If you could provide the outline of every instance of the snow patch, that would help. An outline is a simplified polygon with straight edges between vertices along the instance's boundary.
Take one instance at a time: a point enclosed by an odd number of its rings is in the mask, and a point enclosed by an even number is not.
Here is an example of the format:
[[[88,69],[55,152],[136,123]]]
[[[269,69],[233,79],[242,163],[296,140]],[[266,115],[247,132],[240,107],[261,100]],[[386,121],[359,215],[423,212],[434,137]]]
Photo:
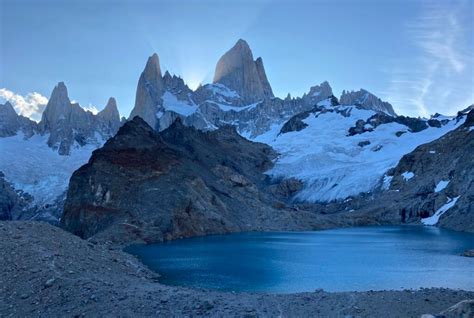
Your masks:
[[[440,217],[447,211],[454,206],[460,197],[460,196],[450,199],[449,197],[448,200],[446,204],[445,204],[436,211],[435,214],[430,217],[424,218],[420,221],[425,225],[431,225],[429,226],[436,225],[438,222]]]
[[[450,182],[449,180],[447,181],[442,180],[436,185],[435,190],[435,192],[439,192],[445,189],[449,183]]]
[[[405,181],[407,181],[414,177],[415,176],[413,172],[405,171],[407,172],[405,172],[401,174]]]
[[[388,190],[390,187],[391,182],[393,178],[393,176],[390,176],[384,175],[382,183],[382,190]]]
[[[317,103],[317,106],[329,107],[332,106],[332,102],[330,98],[323,100]]]
[[[250,110],[254,108],[262,102],[260,101],[249,105],[243,106],[232,106],[219,103],[209,100],[206,101],[208,102],[217,105],[220,109],[226,112],[229,111],[233,111],[238,112]]]
[[[6,180],[12,183],[17,190],[22,190],[32,195],[35,198],[33,204],[40,206],[53,203],[57,197],[66,191],[72,173],[88,161],[91,155],[92,151],[101,146],[101,144],[96,145],[88,144],[82,147],[72,147],[69,155],[65,156],[59,155],[58,152],[48,147],[47,142],[49,135],[34,135],[30,138],[26,139],[22,133],[10,137],[0,138],[0,147],[1,151],[0,160],[0,169],[5,175]]]
[[[197,106],[178,99],[175,95],[168,91],[166,91],[161,98],[163,102],[163,106],[166,110],[174,112],[184,116],[188,116],[192,114],[197,110]]]
[[[432,150],[430,150],[429,153],[432,154],[436,154],[436,151]]]
[[[218,83],[214,83],[216,84],[210,84],[205,86],[206,88],[207,89],[211,91],[214,95],[220,95],[229,98],[240,98],[239,94],[235,91],[222,84]]]

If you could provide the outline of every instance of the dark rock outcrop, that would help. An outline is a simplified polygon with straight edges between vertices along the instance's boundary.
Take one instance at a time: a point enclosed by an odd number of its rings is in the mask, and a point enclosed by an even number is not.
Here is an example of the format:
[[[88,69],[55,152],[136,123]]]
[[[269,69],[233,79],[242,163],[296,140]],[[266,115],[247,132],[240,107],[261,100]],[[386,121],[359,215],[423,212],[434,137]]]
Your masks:
[[[383,124],[393,123],[394,122],[399,124],[404,125],[412,132],[416,133],[428,128],[429,126],[439,128],[443,125],[441,122],[436,120],[428,120],[428,121],[418,118],[409,117],[403,116],[391,116],[381,112],[379,112],[370,117],[366,121],[362,120],[358,120],[355,126],[350,128],[348,133],[351,136],[358,134],[361,134],[365,132],[372,131],[379,126]],[[400,135],[404,133],[401,131]]]
[[[152,242],[181,237],[249,230],[297,228],[296,222],[301,221],[302,227],[310,227],[312,222],[304,221],[305,212],[299,212],[298,220],[266,190],[266,176],[262,173],[272,165],[273,151],[269,146],[248,141],[237,134],[234,128],[226,127],[210,132],[203,132],[183,125],[179,119],[166,130],[157,133],[138,116],[120,128],[119,132],[100,149],[96,150],[88,163],[73,174],[70,183],[61,224],[67,230],[82,237],[105,237],[111,240]]]
[[[350,127],[348,133],[349,136],[353,136],[357,134],[361,134],[365,132],[372,131],[373,131],[373,128],[371,127],[366,127],[366,123],[364,120],[360,119],[358,120],[357,120],[354,127]]]
[[[282,127],[279,133],[282,134],[294,131],[300,131],[309,126],[303,121],[311,115],[316,117],[320,115],[319,114],[327,112],[337,112],[344,116],[346,115],[345,113],[333,108],[328,108],[324,106],[316,106],[309,110],[301,112],[291,117]],[[328,98],[329,106],[337,106],[337,99],[333,98]]]
[[[17,211],[22,209],[21,203],[21,199],[15,191],[11,184],[6,181],[2,172],[0,172],[0,220],[12,220],[12,217]]]
[[[474,257],[474,249],[472,249],[464,251],[461,255],[467,257]]]
[[[302,121],[307,118],[312,112],[313,111],[307,111],[296,115],[291,118],[283,125],[280,131],[280,135],[289,132],[296,131],[300,131],[304,129],[304,128],[308,126],[307,124]]]

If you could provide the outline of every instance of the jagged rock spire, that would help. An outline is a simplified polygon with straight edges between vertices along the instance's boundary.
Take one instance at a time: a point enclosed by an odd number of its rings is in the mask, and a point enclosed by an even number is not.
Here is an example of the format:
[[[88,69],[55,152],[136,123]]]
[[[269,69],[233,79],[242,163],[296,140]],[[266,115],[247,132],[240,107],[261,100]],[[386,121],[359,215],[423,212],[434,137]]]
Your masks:
[[[114,97],[110,97],[104,109],[97,114],[97,117],[103,121],[104,121],[104,124],[108,126],[111,132],[113,132],[117,131],[120,126],[120,114],[119,114],[115,98]]]
[[[144,70],[141,74],[137,87],[135,105],[131,113],[129,118],[134,118],[135,116],[139,116],[147,122],[151,127],[155,128],[157,120],[156,115],[156,105],[160,103],[160,99],[164,91],[163,78],[162,78],[158,55],[155,53],[149,57]]]
[[[252,51],[246,41],[239,39],[236,44],[219,59],[216,68],[213,83],[217,83],[222,84],[235,91],[240,95],[244,103],[251,103],[268,98],[274,97],[272,90],[265,73],[261,57],[254,62]]]
[[[147,63],[144,70],[144,74],[145,78],[149,81],[151,81],[155,80],[160,81],[162,76],[161,74],[161,70],[158,56],[155,52],[153,55],[148,58]]]
[[[343,91],[339,101],[343,105],[357,105],[365,109],[367,109],[386,113],[392,116],[397,116],[391,104],[382,100],[373,94],[363,88],[358,91]]]
[[[71,102],[68,96],[67,86],[63,82],[59,82],[54,88],[52,92],[51,96],[46,106],[41,119],[40,125],[43,130],[49,129],[55,126],[58,121],[67,117],[71,110]]]
[[[266,98],[270,98],[274,97],[272,89],[270,84],[267,78],[263,63],[263,59],[259,56],[255,62],[260,81],[262,84],[263,90]]]
[[[114,97],[110,97],[104,109],[97,114],[98,116],[109,119],[114,120],[120,121],[120,117],[117,106],[116,101]]]

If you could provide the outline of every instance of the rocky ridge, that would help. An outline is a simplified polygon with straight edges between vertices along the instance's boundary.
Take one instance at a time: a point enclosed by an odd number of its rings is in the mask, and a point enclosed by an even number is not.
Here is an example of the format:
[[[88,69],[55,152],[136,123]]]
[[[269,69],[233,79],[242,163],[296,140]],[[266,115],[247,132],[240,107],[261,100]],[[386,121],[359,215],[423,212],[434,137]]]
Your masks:
[[[238,135],[233,127],[225,127],[209,132],[203,132],[183,125],[178,118],[167,130],[157,133],[138,116],[123,126],[115,136],[107,141],[103,148],[96,150],[87,164],[76,171],[71,178],[61,224],[67,230],[84,238],[94,237],[100,240],[153,242],[175,238],[209,234],[267,229],[313,228],[320,217],[316,214],[302,211],[293,211],[271,193],[264,171],[269,168],[275,155],[271,148],[263,144],[253,143]],[[321,227],[326,223],[319,219]]]
[[[391,116],[397,116],[391,104],[383,101],[379,98],[366,90],[362,89],[356,91],[343,91],[339,101],[343,105],[357,105],[362,108],[365,109],[373,110],[385,113]]]
[[[216,67],[213,83],[199,86],[195,91],[191,91],[182,80],[174,76],[174,84],[166,86],[166,78],[170,79],[171,75],[162,76],[158,57],[155,53],[148,61],[138,83],[135,106],[130,115],[129,120],[137,115],[141,117],[151,126],[159,131],[167,128],[179,116],[185,125],[192,126],[202,130],[212,130],[225,125],[234,125],[240,134],[253,138],[267,131],[274,125],[283,123],[294,115],[311,109],[320,102],[329,98],[333,99],[333,104],[338,104],[337,98],[333,96],[332,88],[327,81],[310,88],[309,92],[301,97],[280,99],[274,96],[263,65],[263,61],[260,57],[254,60],[253,54],[247,42],[241,39],[218,60]],[[385,111],[388,105],[371,94],[366,103],[361,103],[359,107],[381,111]]]
[[[418,147],[412,152],[404,156],[395,168],[388,172],[386,177],[390,179],[389,193],[390,191],[392,199],[383,197],[383,202],[394,202],[394,210],[399,212],[403,222],[417,221],[421,220],[430,225],[438,225],[447,228],[464,231],[474,232],[474,109],[467,114],[465,121],[461,126],[436,140]],[[453,205],[449,204],[455,200]],[[426,221],[431,217],[430,222]]]

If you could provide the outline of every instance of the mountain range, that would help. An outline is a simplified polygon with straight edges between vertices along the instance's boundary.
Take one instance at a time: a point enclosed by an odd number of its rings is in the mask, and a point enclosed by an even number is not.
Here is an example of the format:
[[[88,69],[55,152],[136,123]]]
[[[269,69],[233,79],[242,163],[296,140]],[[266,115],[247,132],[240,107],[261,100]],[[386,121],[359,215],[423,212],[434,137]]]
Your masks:
[[[341,225],[416,222],[438,224],[431,217],[438,215],[440,224],[455,229],[473,231],[473,152],[472,106],[459,112],[457,116],[435,115],[428,119],[398,116],[392,106],[366,90],[343,92],[340,98],[335,97],[328,81],[312,87],[301,97],[275,98],[261,57],[255,59],[249,46],[244,40],[240,40],[217,61],[213,82],[191,90],[180,77],[162,71],[157,53],[150,56],[138,81],[135,103],[128,120],[120,119],[115,99],[111,97],[104,109],[95,115],[70,101],[65,83],[60,83],[54,88],[39,124],[17,114],[9,102],[0,106],[0,172],[0,219],[37,219],[57,223],[83,237],[95,236],[123,237],[124,228],[141,240],[150,241],[203,234],[262,229],[323,228]],[[431,155],[427,147],[439,154],[436,160],[412,159]]]

